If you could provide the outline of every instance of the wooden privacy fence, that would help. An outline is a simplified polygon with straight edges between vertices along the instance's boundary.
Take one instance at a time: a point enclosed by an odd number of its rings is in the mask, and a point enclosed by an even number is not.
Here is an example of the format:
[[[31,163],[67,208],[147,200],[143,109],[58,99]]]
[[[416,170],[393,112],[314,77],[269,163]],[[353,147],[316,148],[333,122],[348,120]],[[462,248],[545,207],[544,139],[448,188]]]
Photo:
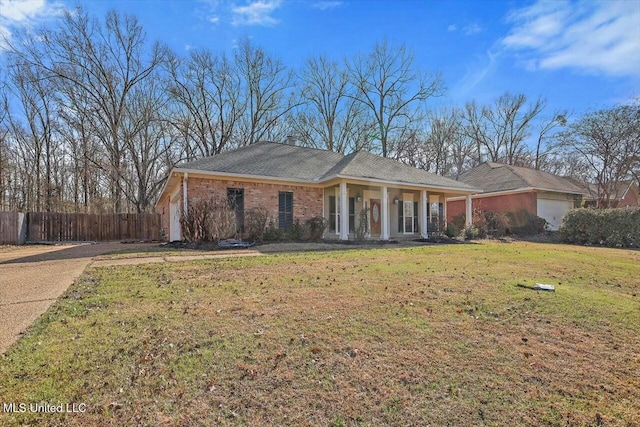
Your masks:
[[[160,240],[161,221],[160,214],[95,214],[73,213],[35,212],[28,212],[27,217],[27,223],[26,232],[28,241],[102,241],[125,240]]]
[[[17,212],[0,212],[0,244],[20,244],[24,243],[26,230],[25,227],[25,214]]]
[[[22,244],[26,241],[102,241],[125,240],[161,240],[161,218],[159,214],[94,214],[72,213],[34,212],[25,213],[17,212],[0,212],[0,244]]]

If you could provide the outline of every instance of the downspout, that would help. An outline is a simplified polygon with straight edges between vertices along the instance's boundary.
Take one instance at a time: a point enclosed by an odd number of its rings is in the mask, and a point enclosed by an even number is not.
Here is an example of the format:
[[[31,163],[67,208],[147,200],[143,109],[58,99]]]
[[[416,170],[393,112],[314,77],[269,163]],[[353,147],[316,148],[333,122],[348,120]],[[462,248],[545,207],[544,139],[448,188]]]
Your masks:
[[[188,185],[187,186],[188,177],[188,173],[186,172],[184,173],[183,182],[183,216],[184,214],[185,216],[188,211],[188,195],[187,191]]]

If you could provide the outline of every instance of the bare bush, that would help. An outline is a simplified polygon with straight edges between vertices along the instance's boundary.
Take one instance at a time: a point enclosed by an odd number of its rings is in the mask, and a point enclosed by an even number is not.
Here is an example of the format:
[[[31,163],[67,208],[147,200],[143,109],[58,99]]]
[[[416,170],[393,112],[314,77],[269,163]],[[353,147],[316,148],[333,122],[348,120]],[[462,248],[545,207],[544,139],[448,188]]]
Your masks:
[[[368,209],[364,208],[360,212],[358,217],[359,221],[355,231],[355,241],[362,241],[366,238],[368,234],[369,226]]]
[[[326,229],[328,225],[328,220],[321,216],[316,216],[305,221],[305,228],[307,229],[310,240],[319,240],[323,238]]]
[[[215,241],[226,238],[233,237],[236,233],[236,221],[235,212],[226,199],[214,196],[209,199],[198,199],[193,201],[189,206],[186,212],[182,216],[180,221],[183,238],[188,241]]]
[[[264,240],[265,231],[269,223],[270,216],[268,210],[261,206],[245,211],[245,229],[249,238],[256,240]]]

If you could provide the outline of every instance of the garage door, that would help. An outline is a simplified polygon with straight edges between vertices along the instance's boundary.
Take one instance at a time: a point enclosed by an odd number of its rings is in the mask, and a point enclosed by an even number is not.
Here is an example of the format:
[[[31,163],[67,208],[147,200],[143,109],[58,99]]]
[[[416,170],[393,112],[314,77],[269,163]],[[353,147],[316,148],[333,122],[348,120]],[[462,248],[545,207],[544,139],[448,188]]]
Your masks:
[[[573,208],[573,201],[538,198],[537,201],[537,215],[545,219],[549,224],[549,228],[552,230],[558,230],[562,222],[562,218],[567,211]]]

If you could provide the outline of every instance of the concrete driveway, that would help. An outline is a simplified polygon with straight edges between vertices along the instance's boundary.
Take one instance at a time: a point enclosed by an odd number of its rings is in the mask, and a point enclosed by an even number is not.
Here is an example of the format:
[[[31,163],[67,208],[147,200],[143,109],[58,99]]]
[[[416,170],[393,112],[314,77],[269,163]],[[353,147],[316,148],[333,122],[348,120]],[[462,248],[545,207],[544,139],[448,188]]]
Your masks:
[[[94,257],[108,252],[131,248],[141,248],[158,245],[156,244],[124,244],[110,243],[64,245],[48,246],[24,246],[0,253],[0,354],[4,353],[18,338],[74,281],[84,270]]]

